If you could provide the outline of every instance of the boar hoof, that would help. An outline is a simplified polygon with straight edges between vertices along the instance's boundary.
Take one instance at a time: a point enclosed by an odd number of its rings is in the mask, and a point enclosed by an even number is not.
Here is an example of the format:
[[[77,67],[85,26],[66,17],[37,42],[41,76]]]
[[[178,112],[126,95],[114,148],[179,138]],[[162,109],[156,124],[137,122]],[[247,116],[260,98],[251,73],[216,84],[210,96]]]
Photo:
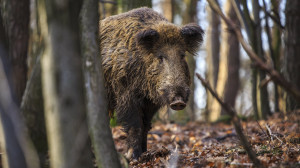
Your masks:
[[[138,160],[142,153],[142,150],[139,149],[135,149],[132,154],[132,159],[134,160]]]

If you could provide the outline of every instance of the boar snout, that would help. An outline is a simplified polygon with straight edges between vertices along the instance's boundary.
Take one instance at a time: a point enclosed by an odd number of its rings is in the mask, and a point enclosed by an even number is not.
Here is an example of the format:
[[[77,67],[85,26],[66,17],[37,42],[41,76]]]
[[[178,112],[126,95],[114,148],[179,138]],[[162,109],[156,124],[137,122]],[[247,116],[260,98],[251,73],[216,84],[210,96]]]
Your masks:
[[[179,111],[177,110],[182,110],[186,107],[186,103],[184,102],[182,97],[175,97],[175,99],[171,104],[170,102],[170,107],[174,110]]]
[[[177,110],[182,110],[186,107],[186,103],[188,100],[190,90],[189,87],[177,87],[175,90],[175,95],[170,95],[172,99],[171,99],[170,103],[170,107],[174,110],[179,111]]]

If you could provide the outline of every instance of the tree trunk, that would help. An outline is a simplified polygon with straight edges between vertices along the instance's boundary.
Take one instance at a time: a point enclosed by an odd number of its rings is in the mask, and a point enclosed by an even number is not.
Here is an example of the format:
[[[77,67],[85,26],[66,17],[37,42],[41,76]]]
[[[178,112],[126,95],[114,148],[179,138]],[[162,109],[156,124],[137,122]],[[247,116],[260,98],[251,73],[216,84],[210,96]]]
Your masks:
[[[21,102],[24,91],[26,86],[27,76],[27,54],[29,35],[29,0],[24,0],[20,1],[16,0],[3,0],[0,2],[1,8],[1,12],[4,24],[5,29],[7,34],[9,51],[8,52],[8,59],[11,65],[11,69],[10,69],[12,76],[11,80],[12,84],[13,94],[17,104],[19,106]]]
[[[98,0],[92,0],[90,1],[84,1],[84,3],[81,12],[81,17],[80,21],[81,29],[81,51],[83,58],[83,62],[85,85],[85,94],[87,105],[87,109],[89,129],[98,167],[111,168],[117,168],[121,167],[112,137],[111,131],[109,125],[109,121],[106,96],[106,91],[104,88],[104,80],[102,71],[102,67],[99,49],[99,42],[97,39],[98,31],[101,27],[98,30],[99,17],[97,9],[98,9]]]
[[[30,23],[30,32],[28,54],[28,72],[29,76],[24,93],[21,104],[21,112],[24,117],[28,132],[37,151],[39,156],[40,162],[40,167],[46,167],[48,164],[47,160],[48,154],[48,147],[46,131],[45,125],[44,106],[44,101],[42,93],[41,74],[41,65],[40,60],[41,56],[44,51],[44,40],[41,34],[41,27],[37,7],[37,0],[31,0],[31,5],[30,12],[31,10]]]
[[[274,69],[277,71],[279,70],[278,63],[279,65],[279,59],[281,48],[281,37],[280,39],[281,33],[277,24],[274,24],[274,32],[275,33],[271,34],[271,30],[269,24],[269,18],[266,12],[267,11],[265,11],[265,16],[266,14],[265,21],[265,29],[267,36],[269,48],[269,54],[273,62]],[[279,111],[279,95],[278,86],[275,82],[274,85],[274,107],[275,105],[274,111],[277,112]],[[278,13],[279,2],[277,1],[271,1],[274,15],[272,16],[276,16],[276,18],[280,20]],[[263,5],[265,10],[268,9],[267,8],[266,5],[265,0],[263,0]],[[274,36],[274,40],[273,38]],[[272,43],[273,41],[273,45]]]
[[[222,22],[222,37],[222,41],[219,66],[218,80],[216,88],[218,94],[223,96],[224,101],[231,106],[234,107],[239,85],[239,64],[240,66],[239,59],[239,43],[236,36],[228,27],[226,23]],[[230,0],[227,0],[224,5],[225,13],[230,20],[239,26],[239,21],[236,14],[233,6]],[[221,114],[221,107],[218,102],[214,98],[212,105],[212,110],[210,114],[209,121],[216,121]]]
[[[161,3],[163,11],[163,14],[168,21],[172,23],[174,22],[174,2],[175,4],[174,0],[162,0]]]
[[[258,73],[257,80],[258,81],[256,85],[257,96],[258,114],[260,119],[266,119],[267,115],[270,114],[269,97],[267,89],[267,84],[263,86],[261,86],[261,82],[266,79],[266,74],[265,72],[261,70],[257,70]],[[258,2],[258,0],[253,0],[252,2],[253,6],[254,24],[254,38],[256,41],[253,45],[254,50],[261,59],[265,60],[264,57],[264,52],[262,46],[262,42],[261,35],[262,35],[260,19],[259,15],[260,9]]]
[[[273,55],[274,55],[272,59],[274,67],[279,73],[282,66],[280,63],[281,57],[282,57],[281,50],[282,52],[281,37],[282,33],[279,25],[278,24],[274,24],[273,28],[271,31],[272,43]],[[283,96],[283,90],[276,84],[274,84],[275,100],[275,112],[282,111],[284,111],[285,107],[284,109]],[[274,14],[273,15],[280,20],[279,9],[279,3],[281,2],[275,1],[271,1],[272,5],[272,10]]]
[[[286,15],[286,22],[285,43],[285,47],[286,45],[284,56],[284,66],[283,64],[284,74],[286,78],[286,79],[292,83],[300,89],[300,74],[299,76],[300,68],[300,28],[299,30],[300,24],[300,10],[299,12],[300,1],[288,0],[287,0],[286,5],[285,13]],[[294,110],[300,108],[300,104],[291,96],[293,95],[287,95],[286,100],[286,110],[289,111]]]
[[[80,51],[79,32],[79,14],[82,3],[81,1],[71,1],[63,0],[59,1],[45,0],[39,0],[39,14],[42,26],[41,30],[45,41],[45,51],[41,59],[42,75],[42,84],[45,106],[45,115],[46,125],[50,154],[50,163],[51,167],[55,168],[59,167],[70,168],[92,167],[90,144],[88,137],[88,132],[85,109],[82,70]]]
[[[243,11],[245,18],[245,23],[244,24],[249,26],[247,34],[248,38],[249,38],[252,49],[255,51],[256,46],[256,42],[255,25],[249,12],[248,5],[246,0],[242,0],[241,3],[243,7]],[[253,111],[255,118],[259,118],[258,110],[257,95],[257,68],[255,67],[252,68],[251,77],[251,93],[252,105]],[[253,63],[252,61],[251,63]]]
[[[207,35],[206,33],[207,41],[206,47],[207,49],[207,78],[214,90],[215,88],[216,90],[218,76],[219,66],[219,62],[220,52],[219,54],[220,48],[220,39],[219,41],[220,33],[219,28],[220,22],[219,15],[214,12],[209,5],[207,8],[208,23],[209,22],[207,30]],[[204,115],[205,120],[208,121],[210,112],[212,111],[212,102],[213,98],[211,94],[207,91],[207,100],[206,111]]]
[[[41,68],[40,59],[39,57],[36,61],[36,65],[33,67],[31,75],[27,83],[25,92],[24,93],[23,100],[21,104],[21,112],[24,117],[26,125],[28,129],[29,134],[37,151],[38,152],[40,161],[41,167],[44,167],[46,163],[48,152],[48,147],[46,131],[45,125],[44,106],[42,91],[41,74]]]

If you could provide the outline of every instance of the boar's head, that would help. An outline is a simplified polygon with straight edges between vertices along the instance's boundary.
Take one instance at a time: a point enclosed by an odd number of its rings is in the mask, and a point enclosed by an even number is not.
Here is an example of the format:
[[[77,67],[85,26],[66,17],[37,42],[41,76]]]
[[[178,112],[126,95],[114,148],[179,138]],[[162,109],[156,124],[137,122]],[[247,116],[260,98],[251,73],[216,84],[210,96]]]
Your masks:
[[[186,59],[186,52],[193,54],[196,52],[203,40],[203,31],[200,26],[193,24],[189,24],[182,27],[179,27],[169,23],[161,23],[138,33],[136,37],[138,46],[140,46],[141,51],[145,52],[142,57],[146,68],[146,72],[145,77],[147,81],[147,93],[153,101],[162,105],[169,105],[174,110],[181,110],[185,108],[190,92],[189,86],[191,82],[190,75]]]

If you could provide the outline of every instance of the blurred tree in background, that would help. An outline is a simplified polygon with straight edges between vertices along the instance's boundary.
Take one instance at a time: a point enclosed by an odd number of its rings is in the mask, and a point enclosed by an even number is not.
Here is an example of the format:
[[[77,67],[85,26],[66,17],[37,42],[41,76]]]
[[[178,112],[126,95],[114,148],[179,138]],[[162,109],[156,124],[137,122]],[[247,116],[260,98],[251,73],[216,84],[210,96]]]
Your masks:
[[[225,102],[234,107],[235,105],[235,98],[236,98],[239,86],[239,68],[240,63],[239,44],[236,36],[232,30],[225,24],[227,23],[222,22],[221,41],[220,57],[218,77],[217,78],[216,90],[219,95],[223,95],[223,98]],[[239,25],[239,21],[236,14],[232,3],[229,0],[225,2],[224,7],[225,13],[229,19],[237,25]],[[208,117],[209,121],[215,121],[219,118],[221,114],[223,114],[221,107],[218,102],[214,100],[211,104],[212,108]]]
[[[220,24],[220,20],[219,15],[214,12],[209,5],[208,7],[207,5],[207,16],[208,26],[206,32],[206,40],[207,38],[206,48],[207,54],[206,58],[207,68],[206,78],[207,78],[211,86],[216,90],[217,83],[218,79],[219,68],[220,54]],[[213,98],[211,94],[207,92],[207,100],[206,109],[203,116],[208,122],[211,114],[212,116],[213,104]],[[217,0],[216,3],[218,3],[219,4]]]

